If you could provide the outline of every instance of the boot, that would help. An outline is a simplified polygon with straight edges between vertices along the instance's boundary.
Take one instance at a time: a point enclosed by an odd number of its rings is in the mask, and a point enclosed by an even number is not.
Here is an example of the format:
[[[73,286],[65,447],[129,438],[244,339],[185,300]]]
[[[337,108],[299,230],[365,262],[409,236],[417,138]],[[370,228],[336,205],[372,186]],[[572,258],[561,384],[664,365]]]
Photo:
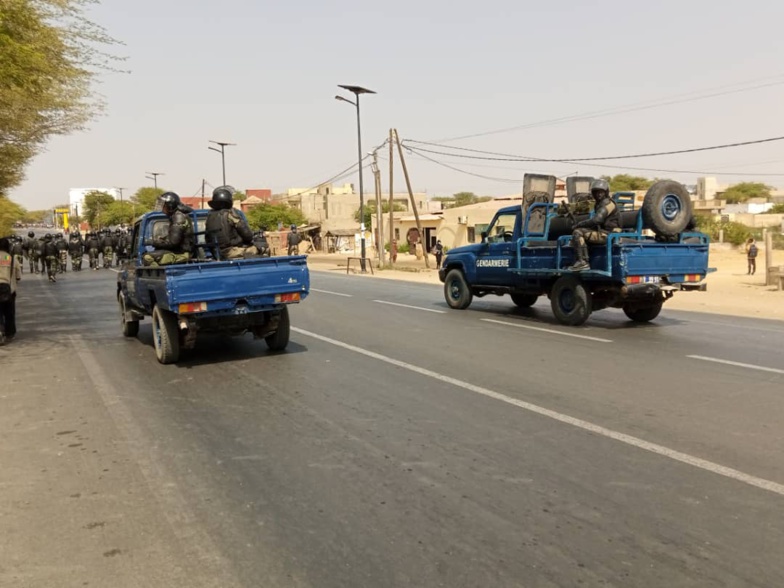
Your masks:
[[[587,270],[591,269],[590,264],[588,260],[588,250],[587,246],[575,246],[576,261],[573,265],[568,268],[571,271],[580,271]]]

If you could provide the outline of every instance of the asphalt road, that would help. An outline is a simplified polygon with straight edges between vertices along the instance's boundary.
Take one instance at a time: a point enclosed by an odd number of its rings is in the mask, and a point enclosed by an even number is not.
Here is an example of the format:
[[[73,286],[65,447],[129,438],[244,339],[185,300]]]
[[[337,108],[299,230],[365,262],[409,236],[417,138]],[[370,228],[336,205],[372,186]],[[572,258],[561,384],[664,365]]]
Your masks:
[[[103,270],[67,274],[54,285],[26,274],[18,303],[18,339],[0,351],[4,427],[0,437],[0,550],[10,563],[0,564],[0,584],[40,586],[306,586],[322,587],[681,586],[780,586],[784,575],[784,331],[780,323],[666,310],[650,325],[631,324],[620,311],[601,310],[579,329],[557,325],[545,299],[526,311],[515,309],[508,297],[477,299],[466,312],[447,309],[440,287],[313,271],[311,297],[292,309],[293,338],[286,353],[274,354],[251,338],[206,338],[176,366],[161,366],[155,360],[149,321],[143,322],[138,339],[122,338],[114,295],[116,273]]]

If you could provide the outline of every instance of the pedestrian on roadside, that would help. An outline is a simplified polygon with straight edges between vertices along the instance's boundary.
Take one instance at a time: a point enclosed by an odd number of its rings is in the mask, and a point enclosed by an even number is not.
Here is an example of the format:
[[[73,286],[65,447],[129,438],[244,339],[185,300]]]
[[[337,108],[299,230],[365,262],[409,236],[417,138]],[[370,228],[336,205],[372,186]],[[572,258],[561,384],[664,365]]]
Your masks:
[[[397,240],[393,238],[390,248],[390,253],[391,261],[392,263],[396,263],[398,254],[398,247]]]
[[[436,269],[440,268],[444,253],[444,249],[442,243],[438,239],[432,250],[435,256],[436,260]]]
[[[754,275],[756,268],[756,258],[758,254],[758,249],[754,239],[750,237],[747,241],[746,246],[747,260],[748,266],[747,275]]]
[[[0,346],[12,340],[16,334],[15,315],[15,306],[17,282],[21,280],[21,268],[11,253],[11,246],[9,238],[0,238]]]
[[[287,236],[288,255],[290,256],[298,254],[298,247],[300,240],[300,235],[298,234],[296,225],[291,224],[291,229]]]

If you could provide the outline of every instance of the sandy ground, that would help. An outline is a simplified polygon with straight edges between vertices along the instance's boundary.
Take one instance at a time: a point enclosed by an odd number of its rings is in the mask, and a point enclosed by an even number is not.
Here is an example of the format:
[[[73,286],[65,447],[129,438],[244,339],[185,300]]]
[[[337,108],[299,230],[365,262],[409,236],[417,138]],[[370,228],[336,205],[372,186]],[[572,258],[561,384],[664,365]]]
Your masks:
[[[717,270],[707,276],[707,292],[676,292],[673,298],[665,304],[665,308],[728,315],[784,320],[784,291],[778,291],[776,286],[765,286],[766,258],[762,249],[757,260],[757,272],[754,276],[747,275],[746,257],[744,251],[722,245],[711,246],[709,265]],[[377,262],[373,263],[374,275],[358,273],[359,266],[356,260],[351,261],[350,273],[369,279],[393,279],[436,284],[440,284],[435,266],[434,257],[430,258],[430,269],[426,269],[424,260],[418,260],[412,255],[400,255],[395,269],[377,270]],[[347,257],[341,254],[312,254],[307,257],[309,266],[312,270],[346,273]],[[777,251],[771,265],[784,265],[784,251]]]

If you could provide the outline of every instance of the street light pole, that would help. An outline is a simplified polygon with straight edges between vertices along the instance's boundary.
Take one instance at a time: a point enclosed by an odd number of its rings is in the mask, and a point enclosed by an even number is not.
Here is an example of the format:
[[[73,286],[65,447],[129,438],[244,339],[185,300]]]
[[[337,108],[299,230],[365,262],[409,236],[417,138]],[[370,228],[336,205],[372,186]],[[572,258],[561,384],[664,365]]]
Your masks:
[[[154,182],[154,186],[157,190],[158,187],[157,182],[157,177],[160,175],[164,175],[164,173],[160,172],[145,172],[145,173],[150,175],[144,176],[148,179],[152,179]]]
[[[361,273],[366,273],[366,251],[365,234],[364,211],[364,193],[362,157],[361,136],[360,99],[360,94],[375,94],[376,92],[359,86],[347,85],[339,85],[337,86],[348,91],[355,95],[355,102],[341,96],[335,96],[336,100],[347,102],[355,106],[356,110],[357,120],[358,150],[359,182],[360,200],[360,232],[361,254],[360,264],[361,268]]]
[[[223,184],[221,185],[226,185],[225,157],[225,146],[235,146],[235,143],[223,142],[219,141],[209,140],[210,143],[214,143],[220,146],[220,149],[216,148],[217,147],[208,146],[208,149],[221,153],[222,165],[222,176]]]

